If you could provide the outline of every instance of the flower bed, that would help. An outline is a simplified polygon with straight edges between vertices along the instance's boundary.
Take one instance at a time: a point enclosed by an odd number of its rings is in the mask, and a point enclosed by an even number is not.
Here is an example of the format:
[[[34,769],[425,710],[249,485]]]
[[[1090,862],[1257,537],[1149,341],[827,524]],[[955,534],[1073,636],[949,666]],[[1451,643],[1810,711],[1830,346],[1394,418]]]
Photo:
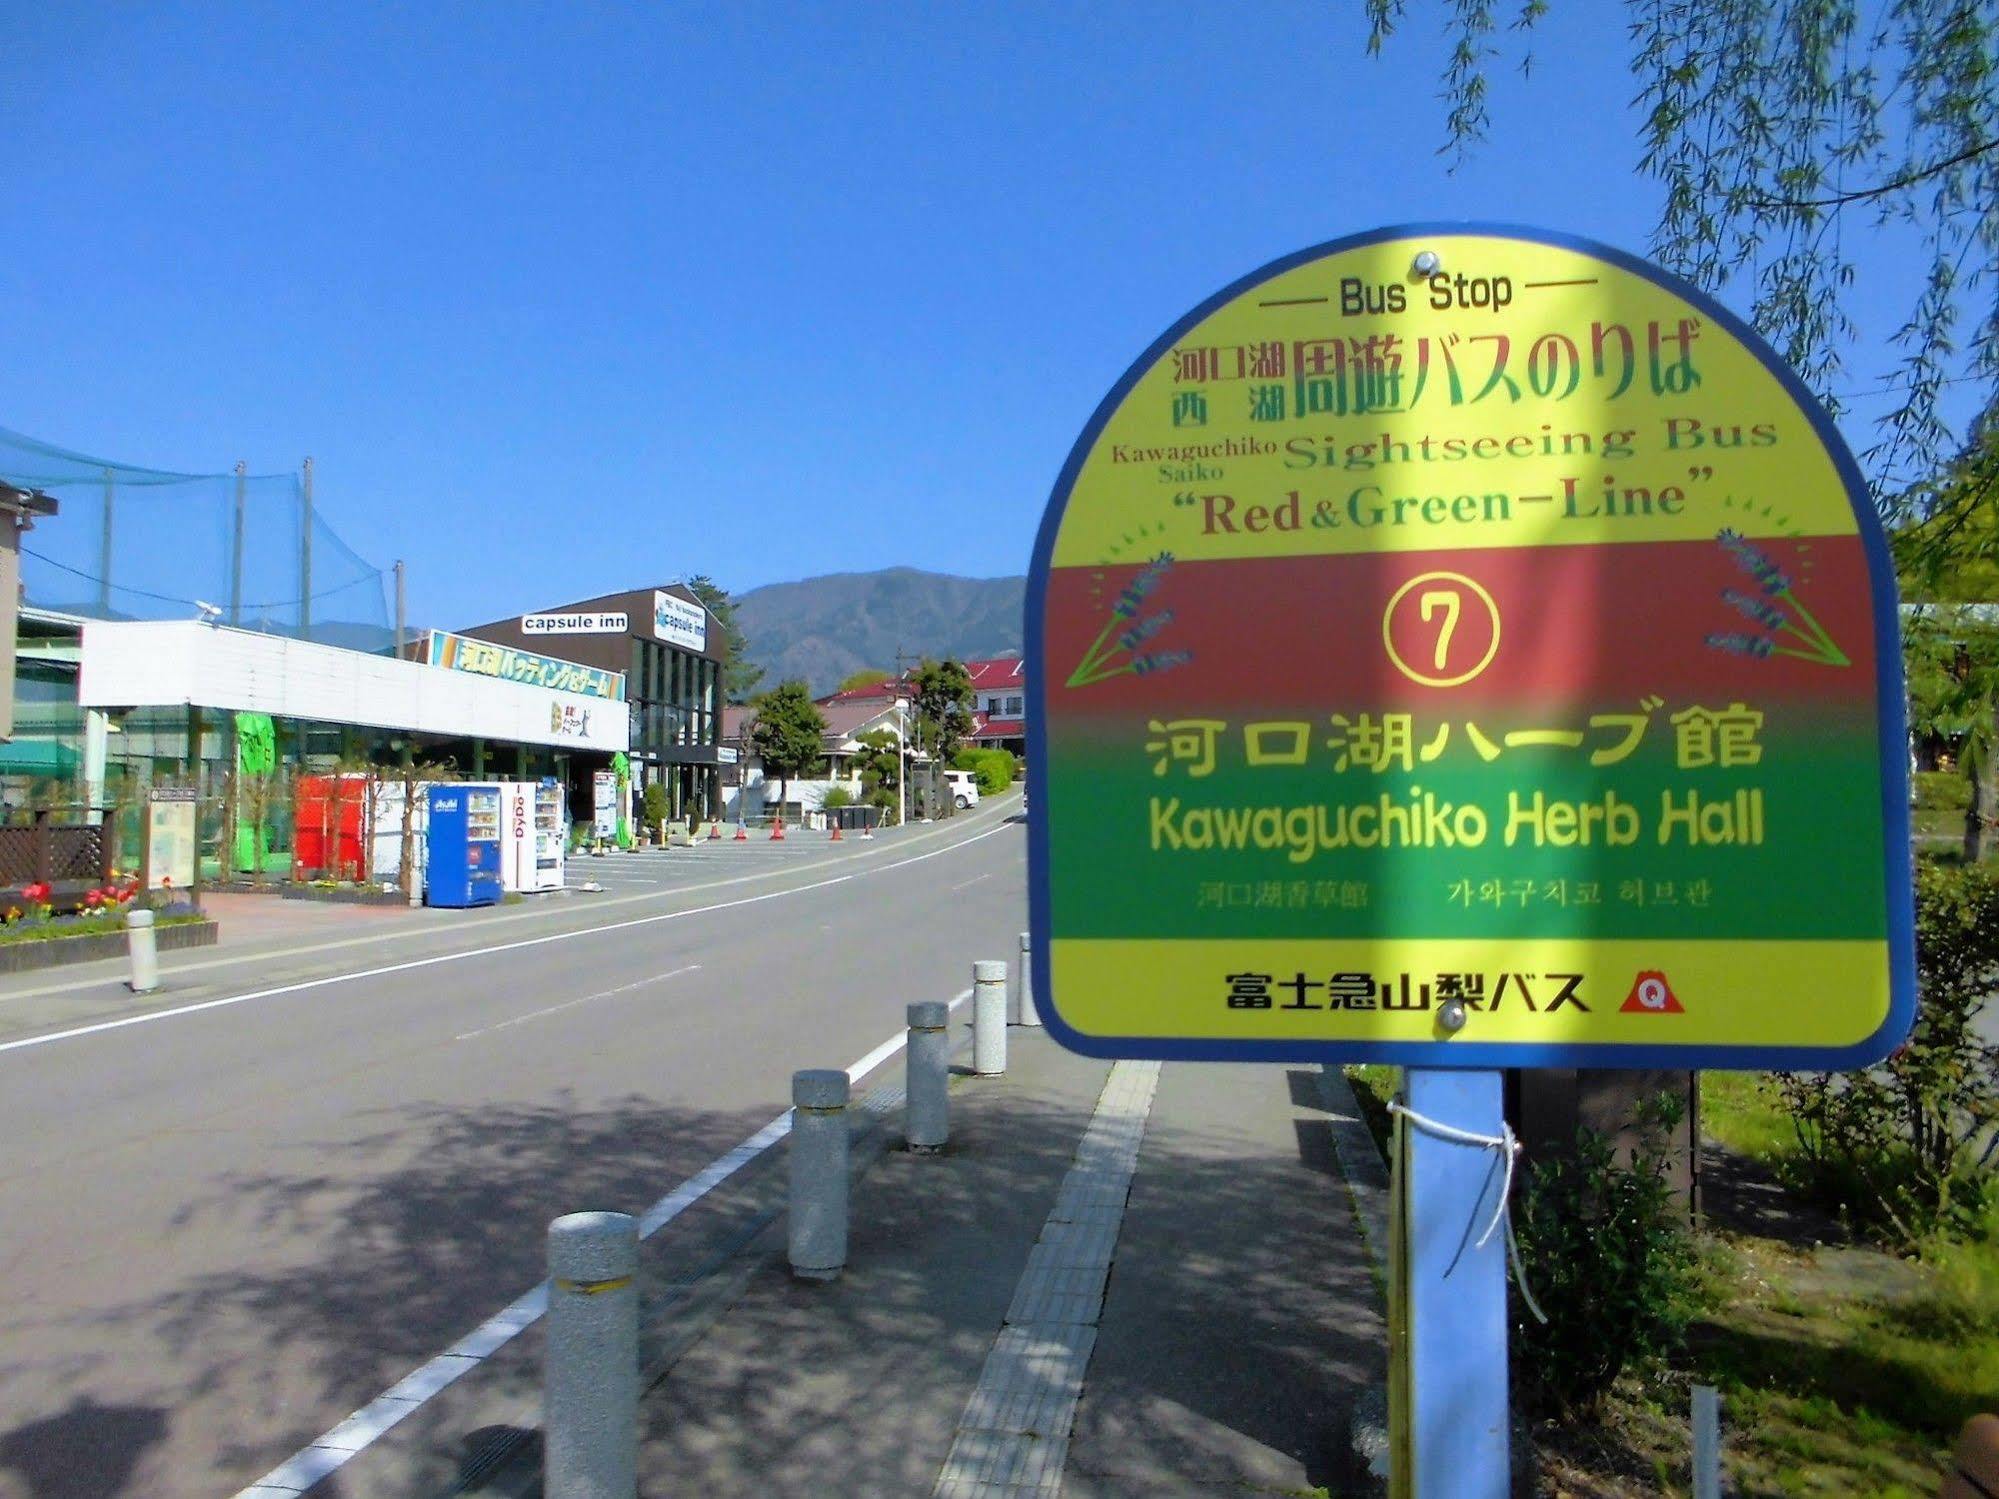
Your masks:
[[[0,929],[0,975],[124,956],[129,948],[121,910],[113,913],[43,920],[22,918]],[[155,939],[158,952],[169,952],[216,945],[219,930],[216,921],[181,907],[156,916]]]

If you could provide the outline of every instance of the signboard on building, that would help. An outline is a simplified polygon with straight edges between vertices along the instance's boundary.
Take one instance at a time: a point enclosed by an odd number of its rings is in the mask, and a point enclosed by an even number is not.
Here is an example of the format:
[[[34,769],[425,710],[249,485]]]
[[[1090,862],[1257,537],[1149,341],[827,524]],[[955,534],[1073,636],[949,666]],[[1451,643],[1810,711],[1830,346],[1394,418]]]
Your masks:
[[[153,787],[149,793],[147,804],[145,874],[147,889],[190,889],[194,883],[197,809],[196,793],[193,787]]]
[[[625,633],[629,628],[629,616],[623,612],[574,612],[570,613],[542,613],[523,615],[520,620],[521,633],[528,635],[604,634]]]
[[[657,638],[691,652],[700,653],[706,651],[706,610],[701,606],[656,589],[653,594],[654,606],[654,632]]]
[[[533,686],[615,701],[624,701],[626,691],[624,673],[556,659],[435,629],[429,633],[427,660],[431,665]]]
[[[1388,1061],[1416,1066],[1852,1067],[1887,1054],[1909,1030],[1914,998],[1905,712],[1892,568],[1863,481],[1829,417],[1752,331],[1705,295],[1628,255],[1571,238],[1443,226],[1378,232],[1307,251],[1253,274],[1190,314],[1145,353],[1098,410],[1062,471],[1037,541],[1027,600],[1036,991],[1059,1038],[1092,1055]]]
[[[593,801],[593,833],[597,838],[609,840],[616,837],[620,812],[617,775],[612,771],[594,771],[592,779]]]

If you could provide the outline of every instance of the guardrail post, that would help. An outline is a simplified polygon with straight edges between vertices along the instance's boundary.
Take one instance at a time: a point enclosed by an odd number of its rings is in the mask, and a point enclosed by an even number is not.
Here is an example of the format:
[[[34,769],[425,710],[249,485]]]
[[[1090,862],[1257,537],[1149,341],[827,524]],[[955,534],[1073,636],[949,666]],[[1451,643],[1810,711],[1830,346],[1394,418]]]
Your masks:
[[[906,1050],[906,1139],[912,1153],[933,1154],[948,1143],[949,1006],[941,1001],[911,1003],[907,1007],[908,1032]]]
[[[130,909],[126,914],[131,975],[127,985],[135,995],[149,993],[159,988],[159,979],[154,912],[148,909]]]
[[[1023,931],[1019,936],[1019,949],[1015,1014],[1015,1023],[1027,1027],[1037,1027],[1041,1025],[1034,1002],[1032,985],[1031,934]]]
[[[974,1072],[981,1076],[1001,1075],[1006,1071],[1007,1038],[1006,1033],[1007,983],[1007,964],[1000,960],[981,960],[973,962],[974,1050]]]
[[[558,1217],[549,1226],[547,1244],[550,1276],[545,1357],[544,1428],[544,1491],[548,1499],[636,1499],[638,1366],[636,1273],[638,1249],[637,1220],[619,1212],[585,1212]]]
[[[805,1069],[793,1074],[793,1110],[790,1149],[789,1260],[794,1277],[810,1280],[828,1281],[839,1277],[847,1257],[848,1221],[849,1141],[846,1111],[851,1087],[847,1073],[834,1069]]]

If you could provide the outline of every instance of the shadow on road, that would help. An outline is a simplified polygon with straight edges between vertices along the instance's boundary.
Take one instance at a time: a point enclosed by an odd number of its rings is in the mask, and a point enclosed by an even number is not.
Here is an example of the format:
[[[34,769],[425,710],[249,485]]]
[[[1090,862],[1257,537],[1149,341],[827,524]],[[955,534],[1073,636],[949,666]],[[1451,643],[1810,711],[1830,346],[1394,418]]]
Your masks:
[[[34,1499],[109,1499],[132,1491],[127,1487],[142,1457],[166,1434],[166,1414],[157,1407],[99,1404],[86,1395],[59,1414],[24,1423],[0,1436],[0,1471],[16,1476]]]

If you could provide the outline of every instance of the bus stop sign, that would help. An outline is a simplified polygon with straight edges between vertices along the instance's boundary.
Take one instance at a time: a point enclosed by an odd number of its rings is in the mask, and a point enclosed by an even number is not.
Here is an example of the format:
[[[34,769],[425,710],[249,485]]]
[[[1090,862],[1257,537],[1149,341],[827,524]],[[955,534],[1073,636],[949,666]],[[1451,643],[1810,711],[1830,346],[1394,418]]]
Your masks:
[[[1027,609],[1035,995],[1055,1036],[1088,1055],[1234,1060],[1373,1060],[1428,1067],[1844,1068],[1879,1059],[1903,1039],[1914,1013],[1905,707],[1892,566],[1859,473],[1828,416],[1757,334],[1698,290],[1627,254],[1566,236],[1511,228],[1429,225],[1375,231],[1288,256],[1232,285],[1184,317],[1140,357],[1092,417],[1059,476],[1035,545]]]

